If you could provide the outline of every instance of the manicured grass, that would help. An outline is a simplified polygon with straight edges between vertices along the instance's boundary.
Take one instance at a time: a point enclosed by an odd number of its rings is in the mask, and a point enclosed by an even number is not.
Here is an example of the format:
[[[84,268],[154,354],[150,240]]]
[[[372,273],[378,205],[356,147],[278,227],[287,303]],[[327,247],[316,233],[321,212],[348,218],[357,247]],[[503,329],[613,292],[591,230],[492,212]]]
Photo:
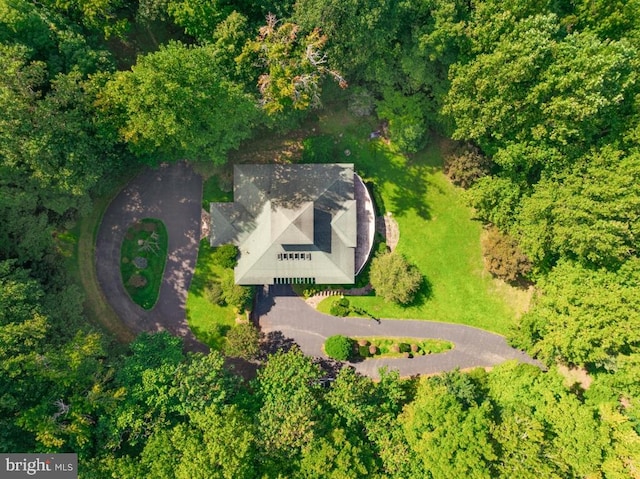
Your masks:
[[[153,308],[157,301],[159,293],[167,258],[168,240],[168,233],[163,222],[157,219],[147,218],[141,220],[130,227],[126,234],[121,247],[121,260],[120,264],[122,280],[125,288],[132,300],[143,308],[148,310]],[[145,265],[136,264],[139,260]]]
[[[465,205],[461,191],[452,185],[441,171],[442,158],[437,144],[433,143],[425,150],[409,158],[399,153],[392,147],[379,140],[369,141],[369,132],[375,127],[369,123],[363,123],[342,112],[321,117],[320,127],[323,133],[332,135],[335,142],[334,155],[328,155],[326,161],[353,161],[358,172],[374,186],[373,195],[383,204],[377,204],[381,214],[390,213],[399,224],[400,236],[398,251],[419,268],[426,280],[414,303],[407,307],[387,303],[375,296],[349,297],[352,306],[363,310],[376,318],[424,319],[470,325],[505,335],[514,320],[515,314],[498,292],[490,275],[484,271],[480,244],[481,224],[473,220],[471,209]],[[327,299],[320,304],[319,309],[328,313],[333,299]],[[349,150],[350,156],[344,156],[344,150]]]
[[[359,357],[370,358],[397,358],[406,357],[406,353],[413,357],[439,353],[453,349],[453,344],[448,341],[437,339],[431,339],[384,337],[353,337],[359,352]],[[370,346],[376,346],[377,352],[372,356],[369,351]]]
[[[186,305],[187,320],[190,328],[198,339],[214,349],[220,350],[224,345],[226,333],[235,325],[236,314],[232,306],[221,306],[211,303],[205,296],[205,289],[209,281],[233,275],[233,269],[223,268],[215,262],[215,249],[210,246],[208,240],[204,239],[200,244],[196,269],[190,285]]]

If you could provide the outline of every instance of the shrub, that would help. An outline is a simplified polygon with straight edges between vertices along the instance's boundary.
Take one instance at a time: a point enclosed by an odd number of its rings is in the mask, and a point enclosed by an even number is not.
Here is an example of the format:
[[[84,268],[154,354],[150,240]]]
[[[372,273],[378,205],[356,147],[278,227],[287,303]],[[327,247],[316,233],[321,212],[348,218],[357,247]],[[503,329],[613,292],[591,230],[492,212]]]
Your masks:
[[[334,316],[343,317],[348,316],[351,311],[350,303],[348,299],[343,297],[338,300],[335,300],[331,306],[330,310],[330,314]]]
[[[410,348],[411,352],[415,353],[418,352],[419,348],[417,344],[414,343],[410,345]]]
[[[473,185],[478,179],[489,174],[492,163],[490,159],[482,154],[478,148],[472,145],[468,144],[457,148],[453,153],[445,156],[444,167],[444,172],[454,184],[466,189]]]
[[[259,352],[260,347],[259,338],[259,330],[251,323],[241,323],[232,328],[226,335],[227,342],[224,348],[224,352],[228,356],[244,358],[248,360],[256,358]]]
[[[146,222],[142,223],[142,230],[150,233],[153,232],[155,232],[157,228],[157,226],[155,223],[151,222]]]
[[[213,261],[217,264],[224,268],[231,269],[235,267],[237,263],[237,257],[239,252],[238,247],[232,244],[226,244],[216,248],[213,254]]]
[[[378,349],[375,345],[370,345],[369,348],[369,352],[371,356],[378,354],[379,350]]]
[[[428,129],[427,120],[428,100],[423,94],[416,94],[408,96],[399,91],[388,89],[383,92],[384,99],[377,103],[378,116],[382,119],[388,120],[390,139],[404,152],[413,153],[424,147],[426,143]]]
[[[128,284],[132,287],[137,288],[141,288],[147,285],[147,279],[143,276],[139,274],[133,274],[130,278],[128,282]]]
[[[527,275],[531,270],[531,263],[529,259],[520,249],[515,239],[501,232],[495,227],[490,227],[483,239],[483,251],[487,268],[493,275],[506,281],[513,282],[519,278]]]
[[[253,288],[235,284],[233,275],[230,275],[224,279],[221,283],[224,301],[229,305],[234,307],[239,311],[245,310],[249,306],[253,296]]]
[[[408,353],[411,352],[411,346],[407,343],[400,343],[399,346],[400,352],[404,353]]]
[[[370,353],[369,351],[369,347],[365,346],[359,346],[358,350],[359,354],[361,357],[365,358],[369,357]]]
[[[389,349],[391,353],[399,353],[400,351],[400,347],[397,343],[392,345],[391,345]]]
[[[361,346],[367,346],[369,345],[369,341],[365,339],[362,339],[358,340],[358,345]]]
[[[331,358],[342,361],[347,360],[351,355],[353,346],[353,343],[351,339],[341,335],[335,335],[330,337],[326,340],[324,345],[326,354]]]
[[[133,260],[133,264],[139,269],[146,269],[148,266],[148,260],[145,258],[140,256],[136,256]]]
[[[307,299],[313,296],[318,293],[318,290],[315,288],[308,288],[303,290],[303,296],[306,300]]]
[[[224,293],[221,285],[218,281],[214,281],[207,284],[204,289],[204,295],[207,300],[212,303],[220,306],[224,306],[225,302],[224,297]]]
[[[423,281],[422,276],[416,267],[408,263],[406,259],[398,253],[393,252],[383,254],[375,257],[372,262],[370,274],[370,282],[376,293],[387,301],[394,302],[400,304],[408,304],[412,302]]]

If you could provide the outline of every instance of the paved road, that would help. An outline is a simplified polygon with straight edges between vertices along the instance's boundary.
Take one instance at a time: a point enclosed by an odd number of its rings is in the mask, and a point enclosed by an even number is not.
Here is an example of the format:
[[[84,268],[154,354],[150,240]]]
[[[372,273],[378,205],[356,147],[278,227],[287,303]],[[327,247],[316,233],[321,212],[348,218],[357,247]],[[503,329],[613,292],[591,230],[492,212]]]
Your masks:
[[[399,371],[402,377],[420,374],[429,374],[461,368],[480,367],[490,367],[511,359],[542,366],[524,353],[509,346],[502,336],[471,327],[461,325],[428,321],[400,320],[382,320],[378,322],[370,319],[358,318],[339,318],[319,313],[285,287],[281,286],[259,291],[256,311],[263,332],[280,331],[286,336],[294,340],[305,354],[324,357],[322,346],[326,338],[335,334],[342,334],[348,336],[386,336],[432,338],[448,340],[454,344],[454,348],[448,352],[409,359],[370,359],[353,364],[357,371],[365,375],[375,378],[379,377],[378,369],[385,366]]]
[[[186,163],[177,163],[153,170],[146,169],[129,183],[125,189],[115,198],[106,210],[97,238],[96,249],[96,266],[98,279],[106,297],[120,318],[135,332],[167,330],[176,335],[182,337],[188,350],[206,352],[209,348],[196,340],[186,323],[185,307],[187,294],[197,259],[200,231],[202,180]],[[119,265],[121,244],[128,227],[134,222],[147,217],[162,219],[167,228],[169,237],[168,258],[157,304],[152,310],[146,311],[131,301],[122,283]]]

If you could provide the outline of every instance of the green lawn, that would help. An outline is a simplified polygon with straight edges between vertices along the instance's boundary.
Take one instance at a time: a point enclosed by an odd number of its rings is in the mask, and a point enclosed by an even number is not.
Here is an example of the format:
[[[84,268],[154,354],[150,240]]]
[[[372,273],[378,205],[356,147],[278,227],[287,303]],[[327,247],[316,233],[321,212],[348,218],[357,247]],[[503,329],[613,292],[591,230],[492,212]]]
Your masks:
[[[480,245],[481,223],[472,220],[472,211],[465,204],[460,190],[452,186],[441,171],[442,158],[437,144],[433,144],[425,150],[409,158],[396,152],[382,141],[369,141],[368,137],[373,125],[355,121],[342,112],[321,117],[321,132],[332,135],[336,142],[334,153],[326,161],[354,162],[358,172],[367,180],[374,184],[374,196],[383,202],[378,206],[382,213],[390,213],[399,224],[400,236],[398,250],[420,269],[426,281],[414,304],[404,307],[386,303],[378,297],[349,297],[351,305],[379,318],[424,319],[470,325],[505,335],[516,315],[497,290],[493,279],[484,271]],[[321,302],[320,309],[328,313],[332,299]]]
[[[146,218],[137,222],[128,229],[121,247],[121,261],[120,265],[122,278],[125,289],[133,301],[145,309],[149,310],[156,304],[159,294],[167,258],[168,234],[164,223],[158,219]],[[144,265],[136,264],[137,261],[143,261]]]
[[[211,303],[205,296],[204,291],[208,282],[216,278],[220,278],[224,275],[233,275],[233,270],[219,266],[215,260],[214,248],[210,246],[208,240],[204,239],[200,244],[196,269],[189,290],[186,305],[187,320],[190,328],[198,339],[213,348],[219,350],[224,344],[226,334],[235,324],[236,314],[232,306],[221,306]]]

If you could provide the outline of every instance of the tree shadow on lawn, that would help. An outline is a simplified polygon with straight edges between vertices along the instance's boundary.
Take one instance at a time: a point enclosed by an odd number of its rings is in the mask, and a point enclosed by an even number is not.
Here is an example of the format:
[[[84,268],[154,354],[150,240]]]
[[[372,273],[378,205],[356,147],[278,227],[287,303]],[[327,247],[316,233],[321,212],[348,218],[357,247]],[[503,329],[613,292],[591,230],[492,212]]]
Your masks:
[[[227,325],[216,324],[213,329],[207,329],[196,326],[190,326],[195,337],[200,341],[206,344],[212,349],[220,351],[223,347],[225,342],[225,338],[228,332],[231,328],[231,326]]]
[[[221,279],[219,275],[214,271],[214,260],[211,256],[214,254],[213,249],[210,245],[208,239],[203,239],[200,243],[200,245],[196,270],[189,289],[189,292],[201,297],[204,295],[204,291],[207,285],[212,282],[219,282]]]
[[[434,186],[429,184],[427,176],[435,171],[435,166],[427,164],[424,154],[410,159],[403,155],[389,151],[388,146],[377,140],[368,143],[366,149],[357,152],[354,159],[356,165],[364,170],[379,190],[384,190],[384,184],[394,185],[390,192],[388,187],[386,196],[387,203],[378,207],[382,210],[389,211],[394,215],[401,215],[412,210],[421,218],[425,220],[432,219],[431,210],[425,199],[428,188]]]
[[[404,306],[420,307],[430,300],[433,296],[433,286],[430,280],[424,276],[423,277],[420,286],[413,299],[410,303]]]
[[[391,212],[396,216],[401,216],[407,212],[413,210],[422,220],[429,220],[432,218],[431,209],[424,198],[427,190],[427,184],[423,173],[419,167],[411,167],[409,168],[402,168],[403,172],[403,177],[396,177],[396,187],[391,194],[389,199],[394,211]]]

